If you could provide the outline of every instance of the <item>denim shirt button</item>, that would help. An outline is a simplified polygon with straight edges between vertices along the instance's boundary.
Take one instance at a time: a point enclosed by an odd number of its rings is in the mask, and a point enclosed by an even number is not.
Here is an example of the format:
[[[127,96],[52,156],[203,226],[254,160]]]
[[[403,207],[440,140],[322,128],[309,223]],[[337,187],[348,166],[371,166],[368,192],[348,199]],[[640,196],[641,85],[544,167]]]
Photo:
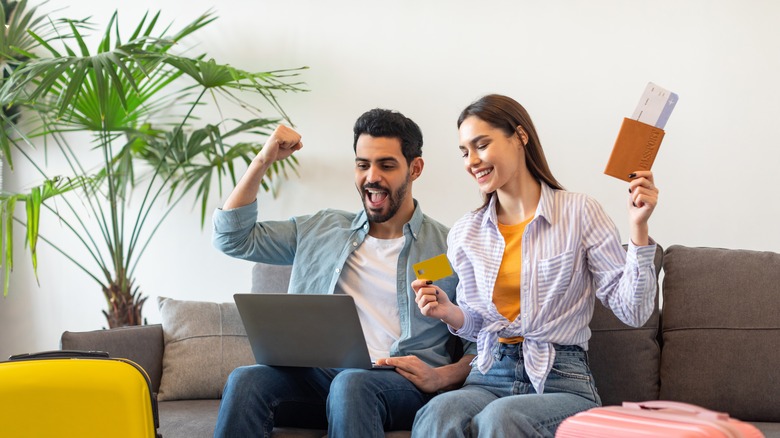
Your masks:
[[[336,268],[335,271],[336,273],[340,273],[340,268]]]
[[[357,247],[358,245],[358,243],[353,241],[352,244],[353,247]]]

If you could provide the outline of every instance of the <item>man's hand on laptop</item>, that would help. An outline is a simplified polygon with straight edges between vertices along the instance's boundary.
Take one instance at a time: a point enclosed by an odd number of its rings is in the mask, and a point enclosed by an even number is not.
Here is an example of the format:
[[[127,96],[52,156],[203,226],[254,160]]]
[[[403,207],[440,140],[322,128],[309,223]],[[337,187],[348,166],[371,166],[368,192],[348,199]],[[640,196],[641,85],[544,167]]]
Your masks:
[[[415,356],[400,356],[402,357],[380,358],[375,362],[379,365],[390,365],[394,366],[396,371],[411,382],[421,391],[427,393],[434,393],[442,389],[446,384],[436,369],[430,366]]]

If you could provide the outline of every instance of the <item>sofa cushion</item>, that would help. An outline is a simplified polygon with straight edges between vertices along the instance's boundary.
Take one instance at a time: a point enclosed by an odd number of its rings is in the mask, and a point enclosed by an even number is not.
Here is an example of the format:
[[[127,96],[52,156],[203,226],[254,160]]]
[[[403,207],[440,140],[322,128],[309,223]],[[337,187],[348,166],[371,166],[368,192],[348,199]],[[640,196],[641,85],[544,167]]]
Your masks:
[[[625,401],[657,400],[659,392],[659,380],[660,348],[657,341],[659,324],[658,297],[656,293],[656,307],[648,320],[642,327],[636,328],[628,326],[619,320],[612,311],[597,301],[590,325],[592,336],[589,342],[588,361],[603,405],[618,405]],[[663,248],[657,244],[654,262],[657,276],[660,271],[663,259]]]
[[[251,292],[256,293],[287,293],[292,269],[292,265],[273,265],[262,263],[255,263],[252,268]]]
[[[234,303],[220,303],[176,300],[163,297],[158,298],[162,322],[163,336],[165,345],[162,363],[163,372],[158,396],[160,401],[187,399],[213,399],[220,398],[228,375],[236,367],[255,363],[240,317]]]
[[[157,392],[160,386],[162,371],[163,341],[163,334],[161,324],[151,325],[120,327],[107,330],[98,330],[82,332],[74,332],[66,331],[61,335],[60,348],[66,350],[104,351],[109,353],[110,357],[129,359],[142,367],[149,376],[153,392]]]
[[[180,400],[159,402],[158,407],[160,418],[160,426],[159,431],[163,438],[212,438],[218,414],[220,400]]]
[[[780,362],[780,304],[780,254],[768,252],[672,246],[667,249],[664,260],[663,309],[663,352],[661,362],[661,398],[692,403],[719,411],[724,411],[739,419],[749,421],[780,421],[780,411],[777,407],[777,396],[780,392],[780,380],[775,366]]]
[[[159,403],[160,421],[160,433],[163,438],[211,438],[215,428],[220,400],[181,400],[179,401],[168,401]],[[274,427],[270,438],[327,438],[327,430],[310,429],[291,427]],[[410,438],[410,431],[387,431],[384,438]]]

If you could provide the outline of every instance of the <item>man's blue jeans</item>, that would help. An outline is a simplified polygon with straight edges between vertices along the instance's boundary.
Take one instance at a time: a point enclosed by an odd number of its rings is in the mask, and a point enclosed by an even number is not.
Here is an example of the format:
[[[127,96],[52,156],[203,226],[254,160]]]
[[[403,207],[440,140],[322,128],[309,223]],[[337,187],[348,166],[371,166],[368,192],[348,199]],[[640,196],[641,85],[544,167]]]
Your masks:
[[[226,384],[215,430],[214,437],[270,437],[273,426],[280,426],[327,429],[329,438],[384,437],[384,430],[410,430],[416,411],[433,396],[421,392],[409,381],[393,370],[326,369],[314,368],[275,367],[260,365],[236,368],[230,375]]]
[[[553,437],[558,426],[564,419],[578,412],[601,405],[587,361],[587,354],[577,346],[555,346],[556,356],[553,368],[545,384],[544,394],[537,394],[524,370],[521,345],[500,344],[493,367],[483,376],[475,366],[462,388],[439,395],[418,412],[411,435],[418,438],[443,437]]]

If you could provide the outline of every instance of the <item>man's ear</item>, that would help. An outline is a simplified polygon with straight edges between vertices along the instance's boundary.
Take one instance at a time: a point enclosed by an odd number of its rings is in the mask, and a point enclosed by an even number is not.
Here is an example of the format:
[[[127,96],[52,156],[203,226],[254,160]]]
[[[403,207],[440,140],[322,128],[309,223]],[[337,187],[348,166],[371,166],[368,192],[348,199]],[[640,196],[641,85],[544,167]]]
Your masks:
[[[410,176],[412,181],[416,180],[421,174],[424,167],[424,161],[421,157],[417,157],[413,159],[413,160],[410,166]]]
[[[522,126],[518,125],[516,128],[516,132],[519,137],[521,141],[523,146],[527,145],[527,144],[529,140],[528,134]]]

